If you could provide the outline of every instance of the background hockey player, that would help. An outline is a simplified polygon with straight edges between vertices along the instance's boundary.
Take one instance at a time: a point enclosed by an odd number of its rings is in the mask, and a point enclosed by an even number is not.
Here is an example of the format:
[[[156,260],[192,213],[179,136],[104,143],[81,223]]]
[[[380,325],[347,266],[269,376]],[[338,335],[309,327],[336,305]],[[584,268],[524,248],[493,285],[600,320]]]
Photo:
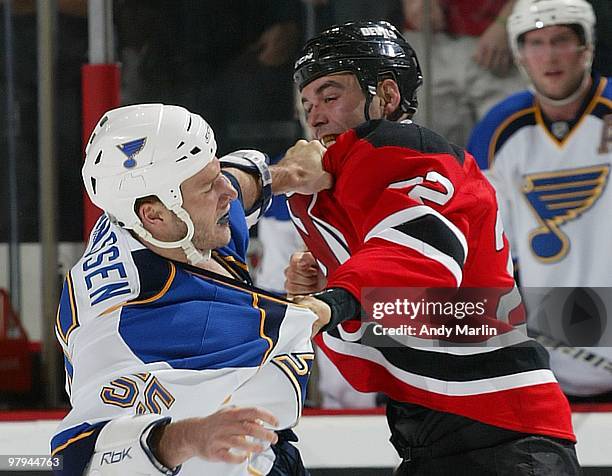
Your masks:
[[[612,335],[602,335],[612,304],[608,222],[612,207],[612,191],[609,186],[612,157],[612,81],[591,71],[595,36],[595,17],[591,5],[584,0],[519,0],[508,22],[508,29],[515,60],[531,83],[531,90],[512,95],[494,107],[473,132],[469,148],[496,188],[504,225],[509,237],[529,313],[529,326],[540,334],[539,339],[550,349],[552,368],[566,393],[573,396],[593,396],[612,391]],[[572,288],[581,286],[585,288],[575,293]],[[551,308],[547,303],[560,305]]]
[[[301,186],[308,186],[309,173],[296,164],[289,168],[269,170],[263,154],[255,151],[242,151],[217,159],[214,132],[202,118],[181,107],[151,104],[124,107],[107,112],[97,125],[87,146],[83,177],[90,199],[105,212],[94,228],[83,256],[67,275],[57,317],[57,336],[65,355],[66,385],[72,408],[52,440],[52,453],[63,456],[63,474],[129,475],[182,474],[186,475],[305,474],[298,451],[286,440],[295,438],[291,431],[271,432],[292,427],[299,418],[313,355],[310,339],[314,317],[309,311],[252,288],[245,262],[248,234],[245,212],[254,221],[269,203],[273,178],[278,191],[290,190],[298,173]]]
[[[413,338],[411,347],[389,344],[372,347],[363,344],[368,329],[352,319],[359,317],[363,287],[507,288],[507,299],[516,299],[508,245],[499,222],[494,191],[469,154],[429,130],[408,121],[417,106],[416,91],[423,79],[414,52],[394,26],[384,22],[361,22],[335,26],[308,41],[296,63],[295,78],[313,135],[328,146],[322,167],[334,177],[334,188],[311,195],[292,195],[289,201],[296,225],[321,270],[327,275],[327,290],[299,300],[322,315],[326,312],[332,318],[317,342],[357,390],[385,392],[391,399],[387,407],[392,442],[404,460],[396,474],[510,474],[578,474],[569,406],[547,364],[546,350],[511,326],[520,297],[507,314],[492,313],[505,339],[481,340],[480,345],[467,348],[437,346],[430,340]],[[295,268],[287,271],[289,293],[313,292],[317,273],[306,274]]]

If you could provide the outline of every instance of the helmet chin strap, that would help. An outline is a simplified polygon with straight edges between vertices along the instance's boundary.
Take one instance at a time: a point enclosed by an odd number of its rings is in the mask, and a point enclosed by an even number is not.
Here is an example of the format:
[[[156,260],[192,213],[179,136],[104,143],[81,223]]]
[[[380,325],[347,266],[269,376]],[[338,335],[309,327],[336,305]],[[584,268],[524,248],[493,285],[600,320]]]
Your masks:
[[[590,70],[586,70],[582,80],[580,84],[575,91],[568,96],[562,99],[557,99],[551,98],[545,95],[538,90],[532,83],[530,88],[537,95],[541,102],[551,106],[558,107],[565,106],[574,102],[589,88]]]
[[[174,205],[169,208],[182,221],[187,225],[187,231],[186,236],[179,240],[170,242],[158,240],[147,230],[143,226],[140,222],[134,225],[133,229],[142,239],[157,247],[166,249],[181,248],[185,254],[189,264],[196,266],[201,263],[210,259],[211,251],[209,250],[203,253],[196,248],[192,241],[194,233],[194,225],[188,213],[183,208],[178,205]]]
[[[369,109],[371,105],[373,99],[376,95],[376,87],[369,85],[365,88],[364,94],[365,92],[365,98],[366,100],[364,106],[364,113],[365,121],[369,121],[371,120],[369,112]]]

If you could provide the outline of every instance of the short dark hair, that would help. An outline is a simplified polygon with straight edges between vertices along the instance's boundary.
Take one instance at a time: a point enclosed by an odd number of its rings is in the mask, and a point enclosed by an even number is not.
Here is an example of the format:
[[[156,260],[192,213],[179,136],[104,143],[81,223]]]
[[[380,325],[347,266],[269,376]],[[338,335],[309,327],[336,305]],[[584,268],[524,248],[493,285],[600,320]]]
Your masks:
[[[579,39],[580,45],[586,45],[586,35],[584,30],[582,26],[578,24],[564,24],[556,26],[565,26],[569,28],[575,32]],[[520,35],[517,41],[520,46],[524,45],[525,35],[530,32],[535,30],[531,30]]]

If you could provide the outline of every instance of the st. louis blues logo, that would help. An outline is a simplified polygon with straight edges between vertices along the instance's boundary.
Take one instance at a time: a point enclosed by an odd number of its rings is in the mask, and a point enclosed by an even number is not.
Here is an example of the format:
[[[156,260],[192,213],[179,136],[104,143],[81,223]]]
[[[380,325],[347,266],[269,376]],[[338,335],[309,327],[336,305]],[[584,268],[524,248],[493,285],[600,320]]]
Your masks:
[[[599,165],[591,167],[529,175],[524,177],[523,191],[541,226],[531,232],[529,237],[532,250],[537,258],[544,262],[555,262],[565,257],[569,249],[570,245],[567,235],[560,230],[560,226],[567,222],[576,218],[588,210],[600,197],[606,185],[609,173],[609,165]]]
[[[137,163],[133,156],[137,155],[144,147],[146,142],[146,137],[138,139],[134,140],[118,145],[117,144],[117,148],[128,157],[123,163],[125,168],[131,168],[135,167]]]

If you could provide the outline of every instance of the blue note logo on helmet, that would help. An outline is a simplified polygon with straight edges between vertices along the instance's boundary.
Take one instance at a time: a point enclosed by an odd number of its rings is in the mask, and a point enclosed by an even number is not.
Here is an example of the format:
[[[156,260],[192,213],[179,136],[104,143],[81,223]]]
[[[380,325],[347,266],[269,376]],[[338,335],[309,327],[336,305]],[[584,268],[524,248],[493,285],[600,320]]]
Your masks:
[[[374,95],[378,82],[386,78],[393,78],[398,85],[401,93],[400,113],[415,113],[417,106],[416,91],[422,83],[422,74],[415,52],[394,26],[384,21],[363,21],[359,22],[351,22],[336,26],[324,31],[307,42],[294,66],[294,79],[300,90],[317,78],[334,73],[349,72],[355,74],[366,97]]]
[[[118,145],[116,147],[128,157],[123,163],[125,168],[132,168],[137,165],[136,161],[134,157],[136,155],[143,149],[146,142],[146,137],[142,138]]]

